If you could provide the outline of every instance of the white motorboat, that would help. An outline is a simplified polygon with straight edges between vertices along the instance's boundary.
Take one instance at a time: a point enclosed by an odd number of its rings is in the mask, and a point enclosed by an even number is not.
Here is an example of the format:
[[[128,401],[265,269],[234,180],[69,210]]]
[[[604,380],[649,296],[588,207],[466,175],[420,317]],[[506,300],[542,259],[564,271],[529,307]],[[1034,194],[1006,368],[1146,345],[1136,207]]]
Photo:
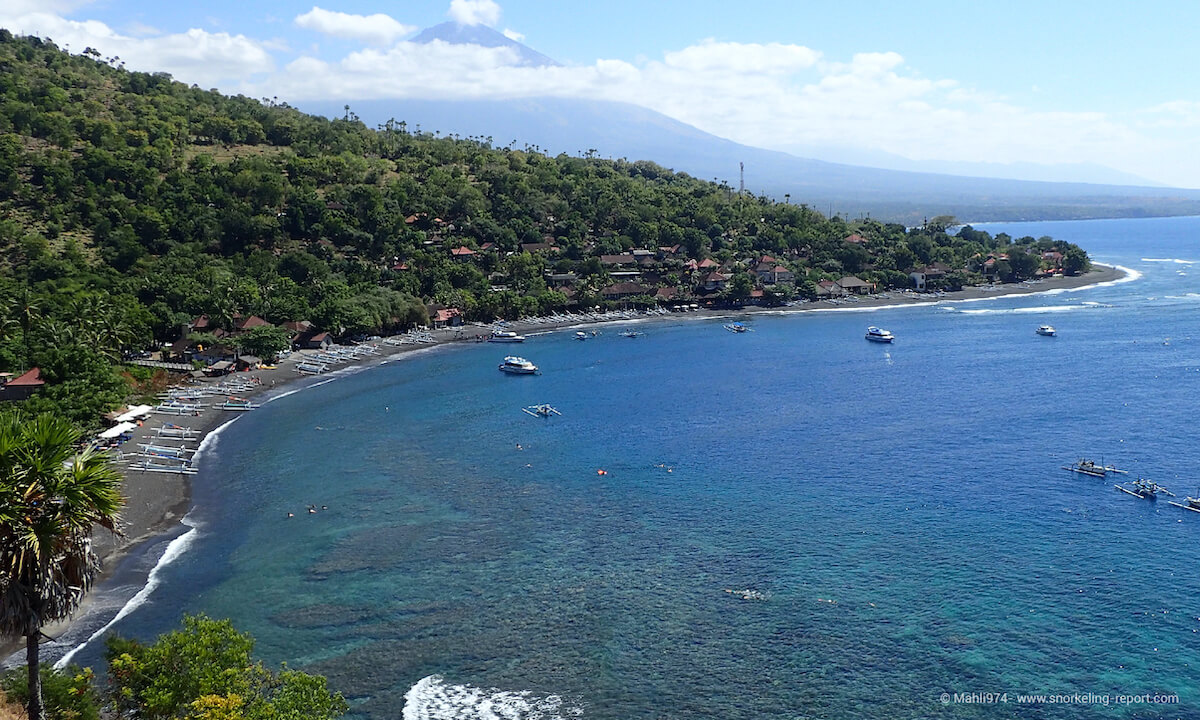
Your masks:
[[[894,337],[890,331],[873,326],[870,326],[867,330],[865,337],[868,341],[884,343],[893,343]]]
[[[500,371],[511,374],[525,374],[523,375],[536,374],[538,371],[538,367],[530,361],[521,357],[513,356],[506,356],[504,360],[498,367]]]
[[[524,342],[525,337],[512,331],[494,330],[488,340],[489,342],[504,343],[517,343]]]
[[[1037,328],[1035,332],[1039,335],[1052,337],[1056,335],[1056,331],[1054,327],[1049,325],[1042,325]]]

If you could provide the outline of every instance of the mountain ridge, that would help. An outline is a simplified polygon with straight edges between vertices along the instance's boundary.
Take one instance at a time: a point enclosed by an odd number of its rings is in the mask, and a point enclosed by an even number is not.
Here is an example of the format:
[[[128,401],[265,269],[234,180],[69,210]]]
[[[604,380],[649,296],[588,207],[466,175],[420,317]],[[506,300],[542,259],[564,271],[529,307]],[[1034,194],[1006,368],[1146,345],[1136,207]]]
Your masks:
[[[701,179],[721,181],[736,189],[742,181],[739,163],[744,164],[745,187],[753,192],[809,205],[823,212],[912,223],[933,214],[952,214],[977,221],[1130,217],[1200,214],[1200,191],[1161,187],[998,179],[863,167],[801,157],[735,143],[640,106],[609,101],[556,98],[527,98],[512,100],[372,100],[298,103],[299,110],[329,117],[342,117],[346,104],[367,126],[376,127],[392,119],[403,120],[414,130],[490,138],[495,146],[532,147],[547,153],[647,160]]]

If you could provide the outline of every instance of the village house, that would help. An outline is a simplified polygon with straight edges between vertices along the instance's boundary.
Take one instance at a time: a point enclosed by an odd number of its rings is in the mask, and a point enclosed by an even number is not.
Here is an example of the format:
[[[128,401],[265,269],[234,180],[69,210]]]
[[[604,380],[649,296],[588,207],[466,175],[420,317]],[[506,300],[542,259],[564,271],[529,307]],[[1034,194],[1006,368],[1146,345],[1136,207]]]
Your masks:
[[[235,315],[233,319],[234,332],[244,332],[256,327],[274,327],[271,323],[255,315],[243,318],[239,315]]]
[[[611,267],[634,266],[637,261],[635,256],[630,252],[625,254],[609,255],[600,255],[600,263],[605,266]]]
[[[24,401],[45,384],[40,375],[40,370],[37,366],[16,377],[11,373],[0,373],[0,401]]]
[[[714,271],[705,276],[703,283],[703,288],[705,292],[716,292],[723,291],[727,286],[729,280],[729,276]]]
[[[620,282],[609,286],[601,290],[601,296],[606,300],[623,300],[634,296],[650,294],[651,289],[639,283],[631,282]]]

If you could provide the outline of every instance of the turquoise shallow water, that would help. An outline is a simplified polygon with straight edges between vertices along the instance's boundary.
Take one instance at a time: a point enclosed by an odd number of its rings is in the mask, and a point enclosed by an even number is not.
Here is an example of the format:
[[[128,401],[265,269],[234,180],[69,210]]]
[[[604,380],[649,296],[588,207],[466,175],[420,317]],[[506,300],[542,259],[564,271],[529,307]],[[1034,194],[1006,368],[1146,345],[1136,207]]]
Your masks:
[[[519,349],[544,369],[538,377],[508,377],[495,370],[508,348],[491,345],[445,348],[367,369],[271,402],[222,431],[197,480],[188,550],[161,569],[154,593],[116,628],[146,638],[175,626],[184,611],[229,617],[256,636],[263,658],[326,674],[365,717],[505,717],[659,718],[1198,717],[1200,701],[1200,573],[1195,564],[1200,515],[1118,494],[1109,482],[1064,472],[1060,466],[1087,455],[1196,496],[1194,400],[1200,387],[1200,276],[1187,261],[1200,261],[1200,219],[994,225],[1015,235],[1063,237],[1142,275],[1135,282],[1063,293],[916,308],[748,317],[749,334],[726,333],[721,322],[672,320],[641,325],[644,337],[624,339],[613,326],[586,343],[565,332],[536,336]],[[1016,693],[1176,694],[1180,705],[1016,704]],[[941,703],[945,693],[1009,692],[1009,704]],[[152,549],[109,586],[115,596],[158,558]],[[869,323],[894,331],[894,346],[872,345],[861,336]],[[564,415],[546,420],[523,415],[521,406],[552,402]],[[766,601],[743,600],[726,591],[760,591]],[[1059,328],[1056,339],[1033,334],[1043,322]]]

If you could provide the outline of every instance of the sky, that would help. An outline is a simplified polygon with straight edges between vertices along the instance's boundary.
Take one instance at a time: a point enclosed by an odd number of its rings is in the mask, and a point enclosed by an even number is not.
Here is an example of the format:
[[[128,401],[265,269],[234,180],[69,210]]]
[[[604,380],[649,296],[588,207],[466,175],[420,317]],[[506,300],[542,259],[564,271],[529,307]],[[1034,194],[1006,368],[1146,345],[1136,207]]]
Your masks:
[[[494,99],[555,96],[621,101],[640,105],[735,142],[829,160],[879,165],[970,163],[1005,164],[1019,177],[1023,164],[1101,166],[1166,185],[1200,189],[1200,44],[1192,38],[1200,22],[1200,2],[1149,0],[1137,3],[1006,0],[890,0],[638,1],[522,0],[319,0],[327,4],[281,0],[177,0],[2,0],[0,28],[47,38],[76,55],[89,46],[137,71],[168,72],[177,80],[224,92],[301,104],[304,100],[429,99]],[[409,42],[422,29],[446,21],[487,25],[562,64],[531,69],[506,50]]]

